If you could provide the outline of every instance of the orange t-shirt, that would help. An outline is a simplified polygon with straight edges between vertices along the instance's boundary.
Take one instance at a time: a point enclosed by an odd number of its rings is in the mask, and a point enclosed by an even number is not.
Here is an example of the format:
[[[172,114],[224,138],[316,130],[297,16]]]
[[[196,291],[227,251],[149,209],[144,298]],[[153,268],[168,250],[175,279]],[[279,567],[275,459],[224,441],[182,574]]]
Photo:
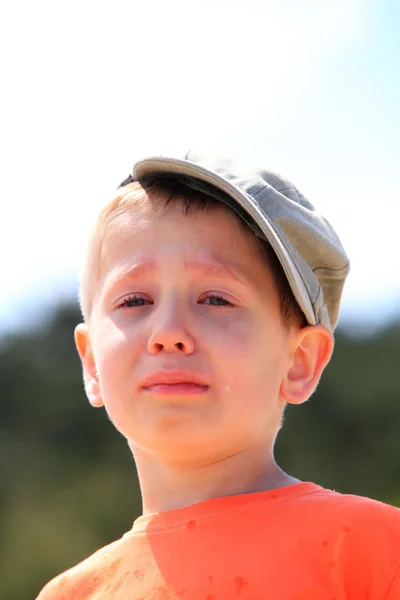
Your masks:
[[[179,509],[141,517],[136,520],[131,531],[47,584],[36,600],[267,600],[400,600],[400,510],[373,500],[329,491],[312,483],[299,483],[275,490],[213,499]]]

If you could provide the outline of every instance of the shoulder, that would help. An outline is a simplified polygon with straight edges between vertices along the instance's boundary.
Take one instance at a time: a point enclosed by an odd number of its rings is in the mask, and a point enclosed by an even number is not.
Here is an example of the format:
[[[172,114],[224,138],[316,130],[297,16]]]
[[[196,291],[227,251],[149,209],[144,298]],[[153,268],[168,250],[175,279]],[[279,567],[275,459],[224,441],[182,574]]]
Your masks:
[[[103,597],[99,594],[106,588],[108,583],[115,577],[120,563],[122,559],[122,549],[124,537],[100,549],[90,556],[75,566],[62,573],[47,583],[38,596],[36,600],[74,600],[78,598],[81,600],[88,600],[92,598]]]
[[[340,519],[347,518],[355,524],[370,525],[378,525],[392,529],[400,534],[400,509],[377,500],[361,496],[340,493],[335,491],[319,488],[314,496],[313,501],[314,507],[323,512],[328,511],[332,517]]]
[[[320,542],[321,547],[330,548],[336,564],[341,567],[345,580],[349,582],[349,590],[357,581],[361,590],[363,585],[372,589],[376,588],[377,594],[370,597],[384,597],[377,593],[387,588],[400,568],[400,509],[376,500],[364,497],[339,493],[323,489],[315,494],[314,503],[314,511],[317,515],[314,525],[314,540]]]
[[[397,544],[400,558],[400,509],[376,500],[361,496],[341,493],[316,486],[314,493],[309,496],[304,509],[313,517],[314,523],[324,523],[332,528],[341,527],[341,531],[348,534],[352,532],[362,539],[369,537],[381,538]]]
[[[307,557],[315,565],[319,565],[340,583],[345,592],[346,598],[400,599],[400,509],[369,498],[336,492],[314,485],[308,488],[309,493],[298,496],[297,500],[291,505],[289,516],[291,523],[290,531],[297,531],[297,544],[302,547],[302,555]]]

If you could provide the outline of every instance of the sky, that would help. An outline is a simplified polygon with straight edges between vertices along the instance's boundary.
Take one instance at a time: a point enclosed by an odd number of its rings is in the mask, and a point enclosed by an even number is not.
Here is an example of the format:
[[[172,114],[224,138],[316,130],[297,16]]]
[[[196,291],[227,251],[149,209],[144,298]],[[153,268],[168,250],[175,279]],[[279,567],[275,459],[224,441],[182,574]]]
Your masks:
[[[23,328],[45,319],[56,302],[76,295],[77,283],[89,227],[99,209],[130,171],[135,160],[143,156],[165,154],[183,155],[189,148],[197,147],[277,171],[292,181],[334,225],[351,260],[351,272],[345,287],[341,315],[346,322],[378,325],[400,313],[399,223],[400,105],[400,2],[382,0],[245,0],[206,0],[196,3],[180,0],[144,2],[71,0],[67,2],[17,0],[1,4],[0,13],[0,160],[0,231],[0,332]]]

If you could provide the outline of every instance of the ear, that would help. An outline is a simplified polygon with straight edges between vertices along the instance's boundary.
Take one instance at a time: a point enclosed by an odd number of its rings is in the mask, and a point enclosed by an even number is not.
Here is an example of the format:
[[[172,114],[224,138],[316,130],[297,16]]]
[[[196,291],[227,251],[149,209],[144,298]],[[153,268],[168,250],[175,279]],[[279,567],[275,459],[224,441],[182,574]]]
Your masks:
[[[86,394],[91,405],[95,407],[99,407],[104,405],[101,393],[100,385],[95,362],[87,325],[82,323],[78,325],[75,329],[74,335],[76,347],[81,360],[83,369],[84,383]]]
[[[334,339],[332,333],[325,327],[321,325],[308,326],[297,331],[293,343],[292,363],[281,385],[281,397],[289,403],[294,404],[299,404],[307,400],[315,390],[319,382],[322,372],[330,359],[334,348]]]

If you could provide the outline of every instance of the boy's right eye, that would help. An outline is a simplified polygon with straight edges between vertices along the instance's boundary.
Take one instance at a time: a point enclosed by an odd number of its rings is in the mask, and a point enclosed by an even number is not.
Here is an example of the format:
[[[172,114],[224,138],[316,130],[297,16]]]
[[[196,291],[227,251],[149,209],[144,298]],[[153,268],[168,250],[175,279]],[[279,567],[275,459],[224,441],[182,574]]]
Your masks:
[[[146,303],[151,304],[153,303],[149,300],[140,296],[134,295],[132,295],[128,297],[123,299],[123,300],[118,307],[118,308],[129,307],[137,307],[144,306]]]

